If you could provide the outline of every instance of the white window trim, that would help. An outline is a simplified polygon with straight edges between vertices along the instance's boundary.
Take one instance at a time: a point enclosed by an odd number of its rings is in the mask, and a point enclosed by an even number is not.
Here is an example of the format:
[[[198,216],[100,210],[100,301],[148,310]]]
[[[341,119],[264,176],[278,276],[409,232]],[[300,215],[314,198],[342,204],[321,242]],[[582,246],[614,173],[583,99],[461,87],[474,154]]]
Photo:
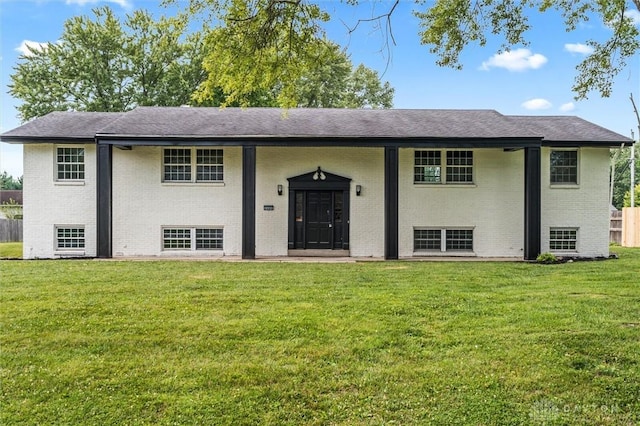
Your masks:
[[[412,235],[413,249],[413,255],[417,257],[422,256],[461,256],[474,257],[476,256],[475,249],[475,227],[456,226],[442,227],[421,227],[414,227]],[[472,236],[472,250],[446,250],[446,230],[470,230],[473,232]],[[440,244],[441,246],[440,250],[433,249],[415,250],[415,230],[440,230],[441,234]]]
[[[161,152],[161,184],[164,186],[200,186],[221,187],[225,186],[224,176],[226,177],[225,163],[224,159],[225,151],[222,147],[200,146],[194,147],[170,146],[165,146]],[[175,180],[164,180],[165,170],[164,153],[166,149],[179,149],[190,150],[191,168],[191,176],[190,180],[181,181]],[[197,149],[216,150],[222,150],[223,179],[219,181],[197,180]]]
[[[580,228],[576,226],[553,226],[549,227],[548,240],[548,245],[549,251],[553,253],[562,254],[579,253],[580,241],[580,231],[579,233]],[[565,249],[567,250],[559,249],[551,249],[551,230],[566,230],[575,231],[576,233],[575,245],[575,249]]]
[[[552,189],[580,189],[581,171],[581,154],[579,148],[555,148],[551,147],[549,151],[549,157],[548,155],[549,163],[548,173],[549,183],[549,187]],[[577,161],[576,172],[576,183],[555,183],[551,182],[551,156],[554,151],[576,152],[577,156],[576,161]]]
[[[466,149],[460,148],[456,149],[438,148],[426,148],[422,149],[415,149],[413,156],[413,171],[412,175],[413,184],[417,187],[437,187],[442,186],[455,187],[472,188],[477,187],[476,180],[476,162],[475,164],[476,157],[475,150],[471,149]],[[452,152],[455,151],[471,151],[473,156],[472,173],[472,181],[468,182],[453,182],[447,181],[446,162],[447,152]],[[441,163],[440,165],[441,181],[437,182],[415,181],[415,153],[418,151],[438,151],[441,153],[440,158]]]
[[[57,145],[54,145],[53,154],[53,181],[56,186],[84,186],[87,175],[87,150],[85,145],[71,144],[61,144]],[[66,148],[79,148],[84,150],[84,160],[82,164],[84,165],[84,178],[80,179],[60,179],[58,176],[58,166],[59,164],[57,158],[58,154],[57,153],[59,148],[65,149]]]
[[[192,226],[180,225],[170,226],[161,226],[160,239],[160,245],[162,253],[204,253],[202,254],[211,253],[224,253],[225,240],[224,235],[224,226],[206,225],[208,226]],[[218,229],[223,231],[222,240],[222,248],[218,249],[196,249],[196,229]],[[186,229],[190,230],[190,248],[164,248],[164,233],[165,229]]]
[[[86,236],[86,226],[78,224],[55,224],[53,234],[54,255],[63,256],[84,256],[86,252],[87,241]],[[84,230],[84,248],[69,248],[59,247],[58,242],[58,229],[66,229],[69,228],[75,228]]]

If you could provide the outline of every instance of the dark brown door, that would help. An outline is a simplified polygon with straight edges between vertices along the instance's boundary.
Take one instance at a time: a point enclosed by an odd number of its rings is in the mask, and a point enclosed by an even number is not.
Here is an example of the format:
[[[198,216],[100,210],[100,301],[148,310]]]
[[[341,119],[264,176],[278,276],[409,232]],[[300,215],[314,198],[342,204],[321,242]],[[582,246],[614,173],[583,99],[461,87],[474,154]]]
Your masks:
[[[308,191],[306,195],[306,248],[311,249],[329,249],[333,248],[333,222],[334,214],[333,195],[332,191]]]

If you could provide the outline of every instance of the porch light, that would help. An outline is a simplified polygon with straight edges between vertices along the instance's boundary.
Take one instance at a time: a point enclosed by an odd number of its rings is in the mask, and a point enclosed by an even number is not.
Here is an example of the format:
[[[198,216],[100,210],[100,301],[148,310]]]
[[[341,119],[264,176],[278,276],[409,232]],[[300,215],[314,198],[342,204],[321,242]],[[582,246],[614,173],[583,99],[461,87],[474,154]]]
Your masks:
[[[283,186],[282,184],[278,184],[277,187],[277,192],[280,197],[283,193]]]
[[[362,187],[361,185],[356,185],[356,196],[360,196],[361,195]]]
[[[326,179],[326,176],[321,169],[319,165],[317,169],[313,176],[313,180],[319,180],[317,179],[324,180]]]

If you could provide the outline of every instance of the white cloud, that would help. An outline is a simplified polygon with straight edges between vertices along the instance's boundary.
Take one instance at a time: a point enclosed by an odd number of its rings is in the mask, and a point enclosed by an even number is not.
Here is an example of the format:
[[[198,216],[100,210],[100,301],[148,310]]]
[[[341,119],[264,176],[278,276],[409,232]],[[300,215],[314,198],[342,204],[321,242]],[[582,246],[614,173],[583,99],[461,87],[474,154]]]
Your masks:
[[[531,99],[521,104],[522,107],[529,110],[541,110],[548,109],[552,107],[552,105],[548,100],[540,98],[534,98],[536,99]]]
[[[579,43],[568,43],[564,45],[565,50],[572,53],[575,53],[587,55],[593,52],[593,48],[587,45]]]
[[[559,107],[560,111],[565,112],[573,111],[575,109],[575,105],[573,102],[569,102],[563,104]]]
[[[528,49],[521,48],[514,50],[500,53],[492,56],[489,60],[482,63],[480,69],[489,71],[488,70],[493,67],[500,68],[504,68],[510,71],[524,71],[528,69],[537,69],[543,66],[548,60],[543,54],[534,54]]]
[[[44,42],[39,42],[28,40],[23,40],[19,46],[14,49],[19,52],[25,56],[29,56],[33,54],[29,49],[29,47],[34,50],[39,51],[47,48],[48,43]]]
[[[630,9],[625,11],[625,16],[631,18],[633,22],[636,26],[640,25],[640,11],[632,9]]]
[[[72,4],[76,4],[82,6],[89,4],[94,4],[102,2],[112,3],[120,5],[123,9],[132,9],[133,5],[131,0],[67,0],[64,2],[68,5]]]

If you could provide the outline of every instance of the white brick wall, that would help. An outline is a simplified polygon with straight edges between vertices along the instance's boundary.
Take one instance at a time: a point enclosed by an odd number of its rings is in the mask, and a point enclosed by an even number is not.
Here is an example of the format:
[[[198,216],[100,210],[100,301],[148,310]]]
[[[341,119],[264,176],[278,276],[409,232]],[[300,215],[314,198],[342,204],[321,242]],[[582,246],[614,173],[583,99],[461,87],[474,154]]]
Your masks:
[[[350,252],[352,256],[367,257],[380,257],[384,255],[384,150],[380,148],[343,148],[337,147],[308,148],[257,147],[256,193],[256,256],[287,256],[288,220],[288,178],[314,171],[319,165],[324,171],[352,179],[350,195]],[[357,197],[354,192],[357,184],[362,185],[362,195]],[[283,196],[277,196],[277,184],[282,184],[284,188]],[[264,211],[264,205],[274,205],[274,211]]]
[[[96,256],[96,151],[94,145],[24,144],[24,243],[23,254],[24,258],[48,258],[64,256],[66,252],[55,250],[54,230],[56,225],[83,225],[85,229],[85,250],[73,251],[74,255]],[[57,146],[85,146],[85,181],[80,183],[55,182],[55,154]]]
[[[549,227],[565,227],[578,228],[577,255],[589,257],[600,256],[609,256],[609,209],[608,194],[609,172],[609,150],[605,148],[581,148],[578,153],[578,175],[579,185],[566,185],[562,186],[550,185],[550,154],[551,148],[542,148],[542,197],[541,248],[542,252],[549,251]]]
[[[414,149],[401,149],[399,155],[399,257],[413,256],[413,229],[419,227],[474,228],[474,254],[483,257],[506,256],[523,257],[524,240],[524,151],[505,152],[501,149],[474,150],[474,185],[434,185],[414,184]]]
[[[224,147],[224,184],[162,184],[162,147],[135,147],[130,151],[113,149],[113,256],[158,256],[178,253],[162,251],[162,226],[219,226],[224,228],[224,250],[209,252],[181,252],[185,255],[240,255],[242,240],[242,148]],[[413,257],[413,228],[418,227],[472,227],[474,231],[474,254],[478,256],[523,256],[524,237],[524,151],[506,152],[500,149],[474,150],[474,185],[417,185],[413,183],[414,149],[399,149],[399,256]],[[286,256],[288,227],[288,178],[315,170],[319,165],[327,172],[351,178],[350,248],[352,256],[382,257],[384,253],[384,148],[310,148],[258,147],[256,178],[256,256]],[[85,145],[85,181],[81,184],[56,183],[54,178],[55,144],[26,144],[24,148],[24,258],[49,258],[61,255],[54,248],[54,225],[84,225],[86,244],[84,256],[96,256],[96,151],[93,145]],[[578,256],[608,256],[608,149],[584,148],[579,151],[579,185],[575,187],[552,187],[549,183],[549,148],[542,149],[542,251],[549,251],[549,227],[578,227]],[[355,188],[358,184],[363,186],[362,197],[355,196]],[[277,196],[277,184],[284,186],[283,196]],[[274,211],[264,211],[263,205],[274,205]]]
[[[113,153],[113,256],[159,256],[164,254],[177,255],[240,255],[242,238],[241,224],[242,212],[242,151],[240,147],[224,148],[224,184],[195,183],[191,184],[175,183],[162,183],[163,147],[134,147],[131,151],[114,148]],[[166,226],[221,226],[224,231],[224,245],[222,251],[193,252],[183,251],[162,252],[162,228]]]

